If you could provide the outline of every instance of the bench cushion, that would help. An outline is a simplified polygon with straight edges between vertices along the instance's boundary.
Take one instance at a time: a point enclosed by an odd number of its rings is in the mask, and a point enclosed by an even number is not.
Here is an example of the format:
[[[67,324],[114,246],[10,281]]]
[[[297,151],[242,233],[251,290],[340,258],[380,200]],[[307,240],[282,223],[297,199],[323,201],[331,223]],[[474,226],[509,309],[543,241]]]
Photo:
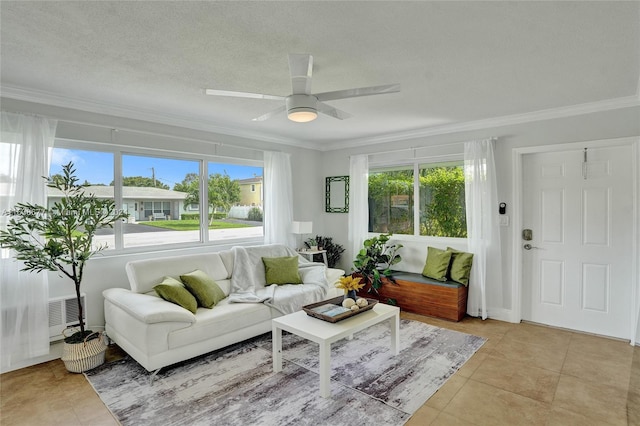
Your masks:
[[[420,274],[398,271],[392,271],[392,277],[399,280],[410,281],[418,283],[435,285],[452,288],[457,288],[465,286],[461,283],[450,280],[446,281],[439,281],[432,278],[426,277]]]

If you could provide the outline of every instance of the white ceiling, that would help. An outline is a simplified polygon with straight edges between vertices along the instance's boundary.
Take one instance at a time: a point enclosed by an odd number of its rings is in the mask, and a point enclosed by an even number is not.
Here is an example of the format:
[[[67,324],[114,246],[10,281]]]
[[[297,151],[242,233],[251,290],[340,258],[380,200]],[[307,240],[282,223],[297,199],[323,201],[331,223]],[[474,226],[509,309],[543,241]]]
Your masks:
[[[582,104],[611,106],[631,100],[637,105],[640,70],[640,2],[346,2],[157,2],[143,1],[61,2],[28,2],[1,0],[1,80],[3,96],[200,128],[323,149],[382,137],[388,139],[496,118],[554,110]],[[399,93],[326,102],[354,116],[343,121],[322,115],[312,123],[289,122],[283,114],[263,123],[250,120],[281,105],[278,101],[204,96],[203,88],[256,92],[285,96],[291,93],[287,53],[311,53],[314,57],[312,93],[399,82],[403,90]]]

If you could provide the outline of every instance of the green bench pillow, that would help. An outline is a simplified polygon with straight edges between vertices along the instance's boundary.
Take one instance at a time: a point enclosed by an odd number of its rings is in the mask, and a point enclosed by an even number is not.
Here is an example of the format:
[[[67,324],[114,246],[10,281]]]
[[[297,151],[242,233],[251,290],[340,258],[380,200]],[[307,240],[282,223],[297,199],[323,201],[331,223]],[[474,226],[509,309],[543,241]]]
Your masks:
[[[449,276],[450,280],[460,283],[468,287],[470,274],[473,261],[473,254],[456,250],[449,247],[446,249],[452,253],[451,266],[450,264]]]
[[[447,274],[449,270],[449,266],[453,252],[439,249],[432,247],[427,247],[427,256],[424,269],[423,270],[422,275],[440,281],[447,281]]]

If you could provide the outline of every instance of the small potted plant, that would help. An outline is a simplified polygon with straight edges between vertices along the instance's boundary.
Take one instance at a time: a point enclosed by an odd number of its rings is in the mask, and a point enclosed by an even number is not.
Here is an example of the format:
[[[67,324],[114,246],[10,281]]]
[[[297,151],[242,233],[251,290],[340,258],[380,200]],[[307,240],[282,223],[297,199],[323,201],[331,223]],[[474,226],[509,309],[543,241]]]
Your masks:
[[[365,240],[363,244],[363,248],[359,251],[353,263],[354,267],[354,275],[363,277],[363,282],[368,285],[367,291],[377,295],[379,290],[383,284],[382,278],[385,277],[393,282],[391,267],[402,260],[399,251],[404,245],[397,243],[389,243],[392,234],[381,234],[381,235]]]
[[[83,310],[80,290],[86,263],[92,256],[104,249],[106,245],[94,247],[93,240],[96,230],[103,227],[112,227],[116,221],[127,218],[128,214],[117,210],[114,201],[110,199],[98,199],[92,194],[85,194],[85,185],[78,184],[72,162],[63,167],[62,174],[52,178],[45,178],[48,188],[54,188],[62,193],[62,198],[50,208],[28,203],[19,203],[13,209],[6,230],[0,231],[0,247],[13,249],[16,253],[15,259],[25,262],[23,271],[37,272],[48,271],[56,271],[69,278],[74,283],[79,315],[79,331],[65,338],[64,354],[62,358],[68,371],[80,373],[103,363],[106,346],[101,334],[85,329]]]

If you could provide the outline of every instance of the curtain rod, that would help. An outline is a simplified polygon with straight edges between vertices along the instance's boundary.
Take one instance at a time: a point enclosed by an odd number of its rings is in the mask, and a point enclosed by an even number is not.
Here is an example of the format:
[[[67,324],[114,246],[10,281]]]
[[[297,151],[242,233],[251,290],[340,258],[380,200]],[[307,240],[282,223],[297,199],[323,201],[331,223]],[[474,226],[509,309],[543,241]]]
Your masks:
[[[371,156],[376,155],[386,154],[405,151],[409,151],[418,149],[437,148],[447,146],[452,146],[464,144],[470,141],[458,141],[460,142],[445,143],[433,145],[421,146],[415,146],[411,147],[392,150],[375,152],[370,153],[365,155]],[[499,138],[497,137],[490,137],[482,139],[481,140],[489,139],[495,141]],[[349,156],[353,157],[354,155]]]
[[[172,138],[196,142],[204,142],[219,147],[226,146],[221,142],[217,142],[205,139],[180,136],[175,136],[149,131],[139,130],[123,127],[118,127],[111,125],[98,124],[79,120],[72,120],[55,116],[17,111],[11,111],[4,109],[1,111],[18,114],[54,119],[65,123],[82,125],[108,129],[116,132],[121,131],[142,134],[167,138]],[[235,148],[260,152],[264,152],[264,150],[236,145],[225,145],[234,148]],[[194,129],[184,128],[188,130],[196,130]]]
[[[124,127],[118,127],[107,125],[97,124],[80,121],[64,119],[58,121],[74,124],[84,125],[98,127],[108,129],[117,132],[121,131],[126,132],[141,134],[166,138],[171,138],[189,141],[206,143],[214,146],[215,147],[221,147],[225,146],[223,142],[218,142],[200,138],[187,137],[185,136],[169,135],[157,132],[133,129]],[[260,152],[264,152],[264,150],[236,145],[226,145],[232,148],[235,148]]]

